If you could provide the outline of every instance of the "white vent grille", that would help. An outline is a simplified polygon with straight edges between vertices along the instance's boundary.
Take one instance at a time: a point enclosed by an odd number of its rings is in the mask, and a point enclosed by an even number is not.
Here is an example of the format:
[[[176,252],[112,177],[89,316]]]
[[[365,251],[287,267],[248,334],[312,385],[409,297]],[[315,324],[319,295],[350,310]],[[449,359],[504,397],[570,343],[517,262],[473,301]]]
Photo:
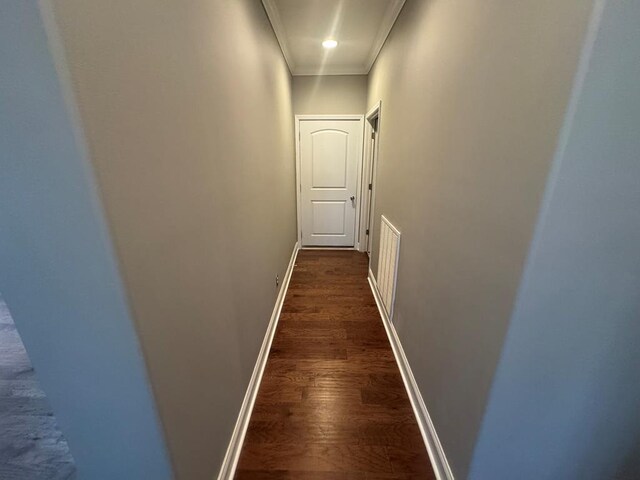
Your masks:
[[[379,292],[383,302],[384,307],[389,318],[392,319],[397,272],[397,268],[400,243],[400,231],[392,225],[383,214],[381,218],[380,241],[378,267],[378,273],[376,281]]]

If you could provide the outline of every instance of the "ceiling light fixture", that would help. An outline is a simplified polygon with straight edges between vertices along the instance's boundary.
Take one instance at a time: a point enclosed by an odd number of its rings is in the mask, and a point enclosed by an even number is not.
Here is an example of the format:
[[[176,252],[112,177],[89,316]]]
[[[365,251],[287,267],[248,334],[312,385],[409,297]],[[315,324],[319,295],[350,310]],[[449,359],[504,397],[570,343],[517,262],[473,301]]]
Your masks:
[[[328,39],[322,42],[322,46],[327,49],[332,49],[336,47],[338,43],[336,40],[330,39]]]

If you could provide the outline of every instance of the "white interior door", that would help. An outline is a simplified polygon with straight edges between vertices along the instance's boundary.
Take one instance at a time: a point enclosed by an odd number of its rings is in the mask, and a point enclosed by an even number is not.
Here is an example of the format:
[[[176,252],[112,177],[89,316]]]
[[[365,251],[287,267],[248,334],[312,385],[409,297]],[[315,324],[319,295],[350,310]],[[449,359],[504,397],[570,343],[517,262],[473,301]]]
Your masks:
[[[362,151],[362,135],[363,125],[361,120],[301,120],[299,128],[300,140],[300,213],[302,246],[354,246],[355,238],[358,172]]]

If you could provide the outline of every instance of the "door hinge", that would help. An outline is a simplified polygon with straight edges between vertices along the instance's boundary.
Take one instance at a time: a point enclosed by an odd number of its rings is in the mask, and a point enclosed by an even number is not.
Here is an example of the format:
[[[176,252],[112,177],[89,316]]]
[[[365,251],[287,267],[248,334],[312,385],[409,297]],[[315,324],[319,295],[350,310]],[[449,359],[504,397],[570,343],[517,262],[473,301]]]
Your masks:
[[[372,190],[372,185],[370,182],[368,185],[368,189],[371,190]]]
[[[366,229],[366,235],[369,235],[369,229]]]
[[[371,139],[374,140],[375,138],[375,132],[374,130],[371,134]]]

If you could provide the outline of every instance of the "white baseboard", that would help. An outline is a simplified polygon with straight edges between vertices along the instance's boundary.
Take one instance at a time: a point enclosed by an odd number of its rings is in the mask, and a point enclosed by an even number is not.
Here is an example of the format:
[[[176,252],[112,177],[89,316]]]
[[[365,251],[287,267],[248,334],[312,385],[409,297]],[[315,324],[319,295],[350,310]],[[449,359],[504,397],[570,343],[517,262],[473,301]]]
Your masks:
[[[371,270],[368,271],[368,279],[372,291],[393,351],[396,361],[398,365],[420,430],[428,452],[437,480],[455,480],[425,404],[395,329],[384,309],[375,278]]]
[[[229,445],[218,476],[218,480],[232,480],[236,469],[254,405],[262,378],[276,329],[299,249],[299,243],[296,241],[289,264],[283,279],[283,283],[277,298],[258,357],[257,361],[244,398],[237,421],[235,425]]]

